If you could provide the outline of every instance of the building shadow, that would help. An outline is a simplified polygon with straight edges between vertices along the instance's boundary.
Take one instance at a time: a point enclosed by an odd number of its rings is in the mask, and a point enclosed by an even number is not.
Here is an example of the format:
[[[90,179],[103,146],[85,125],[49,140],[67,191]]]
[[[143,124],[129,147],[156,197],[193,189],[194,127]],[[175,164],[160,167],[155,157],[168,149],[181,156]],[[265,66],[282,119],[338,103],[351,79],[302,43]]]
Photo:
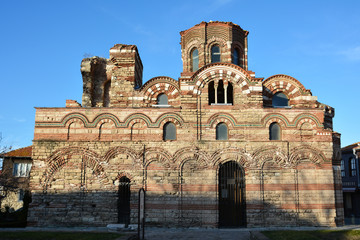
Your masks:
[[[30,205],[28,222],[27,226],[45,227],[104,227],[109,224],[114,224],[119,223],[119,219],[123,219],[125,216],[118,216],[124,212],[118,210],[119,206],[119,196],[118,192],[108,192],[104,191],[88,192],[77,191],[70,193],[37,193],[32,196],[33,201]],[[178,195],[158,194],[151,193],[146,195],[145,206],[145,225],[157,227],[194,227],[215,228],[219,227],[219,206],[217,198],[205,197],[186,197]],[[334,226],[335,220],[331,219],[326,223],[320,220],[327,212],[334,211],[334,209],[323,210],[319,216],[319,210],[282,208],[268,202],[258,201],[246,201],[246,214],[238,216],[246,216],[245,222],[247,227],[289,227],[312,226]],[[138,192],[132,191],[130,199],[130,224],[138,224]],[[358,224],[360,219],[356,219],[353,223]]]

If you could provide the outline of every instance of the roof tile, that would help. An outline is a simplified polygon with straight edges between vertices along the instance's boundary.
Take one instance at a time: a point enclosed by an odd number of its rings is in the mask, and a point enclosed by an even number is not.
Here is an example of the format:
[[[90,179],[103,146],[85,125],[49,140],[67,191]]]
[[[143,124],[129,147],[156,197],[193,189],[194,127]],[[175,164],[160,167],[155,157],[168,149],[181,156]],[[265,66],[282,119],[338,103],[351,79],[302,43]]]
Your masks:
[[[31,157],[32,155],[32,146],[28,146],[28,147],[21,148],[8,152],[3,155],[5,157]]]

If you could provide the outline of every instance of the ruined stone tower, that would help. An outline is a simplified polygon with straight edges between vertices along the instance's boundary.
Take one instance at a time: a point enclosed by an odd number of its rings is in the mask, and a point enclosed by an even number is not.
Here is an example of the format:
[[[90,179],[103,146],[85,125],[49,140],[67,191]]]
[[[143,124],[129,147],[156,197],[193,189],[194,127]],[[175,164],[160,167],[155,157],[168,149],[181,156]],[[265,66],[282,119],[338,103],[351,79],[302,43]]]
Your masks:
[[[81,66],[81,71],[83,78],[83,94],[82,105],[85,107],[124,107],[132,104],[132,99],[136,94],[135,90],[140,88],[142,85],[142,72],[143,68],[141,60],[135,45],[116,44],[115,46],[110,49],[110,59],[105,59],[97,57],[83,59]]]

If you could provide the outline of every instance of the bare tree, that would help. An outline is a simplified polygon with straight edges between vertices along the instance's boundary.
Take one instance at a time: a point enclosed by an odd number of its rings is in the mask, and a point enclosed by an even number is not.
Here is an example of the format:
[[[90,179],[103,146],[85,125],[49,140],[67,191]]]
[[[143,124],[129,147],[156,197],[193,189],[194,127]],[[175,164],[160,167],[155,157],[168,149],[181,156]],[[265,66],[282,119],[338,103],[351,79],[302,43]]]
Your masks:
[[[2,199],[6,198],[11,192],[16,192],[18,187],[18,179],[14,177],[10,169],[2,168],[1,172],[0,173],[0,207],[1,205]],[[0,132],[0,161],[3,162],[4,154],[5,154],[11,150],[13,148],[10,146],[3,146],[1,143],[2,139],[2,135]]]
[[[4,146],[1,144],[2,140],[2,134],[0,131],[0,158],[3,158],[3,154],[4,154],[12,149],[12,147],[10,146]]]

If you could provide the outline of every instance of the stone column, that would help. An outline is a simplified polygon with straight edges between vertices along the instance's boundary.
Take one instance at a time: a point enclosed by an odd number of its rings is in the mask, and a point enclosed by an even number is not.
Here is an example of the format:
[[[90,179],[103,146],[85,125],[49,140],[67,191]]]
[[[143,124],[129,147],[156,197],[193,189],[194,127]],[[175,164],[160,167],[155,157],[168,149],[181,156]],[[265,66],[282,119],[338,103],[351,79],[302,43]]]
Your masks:
[[[227,90],[228,84],[226,83],[228,82],[224,83],[224,103],[227,104]]]
[[[217,93],[218,83],[216,80],[214,83],[215,98],[215,104],[217,104],[218,103],[217,98]]]

